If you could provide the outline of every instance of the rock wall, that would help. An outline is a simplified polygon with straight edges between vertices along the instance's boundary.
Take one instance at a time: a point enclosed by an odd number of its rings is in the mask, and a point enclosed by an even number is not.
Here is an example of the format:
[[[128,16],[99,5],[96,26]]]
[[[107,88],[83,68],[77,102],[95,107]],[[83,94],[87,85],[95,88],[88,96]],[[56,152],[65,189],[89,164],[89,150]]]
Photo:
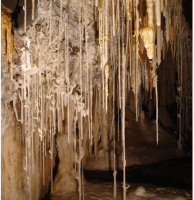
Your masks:
[[[13,109],[10,105],[5,105],[3,101],[1,101],[1,136],[2,145],[1,146],[1,164],[2,170],[1,177],[2,183],[1,187],[2,195],[2,199],[8,199],[6,200],[16,199],[20,199],[24,200],[26,199],[30,199],[29,186],[31,189],[31,199],[37,200],[42,199],[49,189],[49,185],[51,177],[50,159],[50,155],[47,150],[45,161],[45,185],[43,185],[43,176],[41,168],[42,167],[40,157],[40,151],[35,152],[33,156],[34,162],[30,171],[31,175],[27,177],[26,170],[26,151],[25,144],[20,133],[19,129],[21,128],[18,124]],[[35,145],[38,145],[39,135],[35,131],[34,136]],[[33,161],[27,161],[28,165]],[[28,178],[31,177],[31,179]]]
[[[2,125],[1,134],[1,142],[2,140],[1,149],[1,170],[2,168],[1,175],[1,182],[2,180],[1,189],[1,195],[2,199],[9,199],[7,200],[16,199],[27,199],[27,185],[25,181],[24,166],[24,144],[20,142],[19,134],[18,136],[17,134],[15,117],[13,111],[10,107],[5,107],[4,103],[5,102],[1,101],[1,127]]]

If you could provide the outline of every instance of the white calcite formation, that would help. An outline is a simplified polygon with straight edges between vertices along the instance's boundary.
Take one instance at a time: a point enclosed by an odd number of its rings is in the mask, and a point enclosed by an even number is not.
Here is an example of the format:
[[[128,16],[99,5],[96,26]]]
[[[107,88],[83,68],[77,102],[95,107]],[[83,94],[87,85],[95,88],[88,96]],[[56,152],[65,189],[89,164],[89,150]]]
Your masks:
[[[147,55],[149,59],[153,59],[154,49],[154,45],[153,41],[154,35],[153,29],[149,27],[146,27],[140,30],[140,34],[142,38],[144,43],[144,47],[145,47],[147,51]]]

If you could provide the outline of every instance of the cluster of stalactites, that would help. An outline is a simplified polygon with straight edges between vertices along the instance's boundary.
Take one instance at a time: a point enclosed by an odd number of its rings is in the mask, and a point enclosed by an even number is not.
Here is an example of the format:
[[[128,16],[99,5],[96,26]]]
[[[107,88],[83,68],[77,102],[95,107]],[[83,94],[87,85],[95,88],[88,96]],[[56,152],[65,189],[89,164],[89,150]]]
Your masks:
[[[118,84],[118,96],[116,99],[119,109],[123,106],[121,105],[123,93],[121,86],[123,79],[122,75],[123,71],[122,66],[126,64],[127,89],[133,88],[132,89],[134,93],[136,113],[136,119],[137,121],[141,111],[141,86],[142,80],[144,80],[143,87],[150,91],[150,98],[152,98],[152,89],[155,88],[156,103],[157,101],[157,82],[156,65],[159,65],[161,61],[161,2],[156,0],[156,1],[151,0],[143,1],[136,0],[132,1],[95,1],[95,9],[98,22],[99,40],[101,60],[103,91],[104,100],[102,105],[106,104],[106,112],[109,92],[108,77],[109,79],[109,68],[111,65],[111,69],[115,69],[114,73],[116,73],[118,78],[114,84]],[[155,48],[157,44],[157,53],[156,55]],[[157,43],[155,44],[156,39],[157,39]],[[158,137],[157,142],[158,144]]]
[[[179,98],[176,99],[181,101],[177,103],[179,112],[178,114],[179,122],[179,143],[181,143],[182,133],[182,128],[181,126],[185,111],[187,116],[184,120],[188,121],[190,117],[188,111],[190,103],[188,94],[187,100],[184,100],[183,93],[183,85],[185,85],[184,90],[186,94],[189,90],[184,83],[185,77],[188,76],[188,71],[191,72],[190,63],[186,70],[182,68],[186,56],[182,49],[188,45],[188,29],[183,16],[181,13],[182,7],[182,1],[154,0],[142,0],[120,1],[95,1],[96,13],[98,24],[100,50],[101,60],[103,91],[104,98],[103,104],[107,104],[109,94],[117,104],[119,114],[120,110],[123,117],[123,106],[126,106],[121,102],[125,97],[125,92],[122,88],[124,80],[128,91],[132,88],[134,94],[136,113],[136,119],[137,121],[141,111],[141,89],[143,88],[147,91],[150,98],[155,98],[156,118],[156,144],[159,140],[158,131],[158,68],[162,60],[166,59],[167,56],[170,52],[172,60],[175,59],[178,64],[178,86],[177,90],[179,94]],[[111,88],[110,82],[109,70],[114,71],[116,79],[114,88],[118,91],[114,100],[113,96],[108,89]],[[124,163],[123,165],[125,168],[125,158],[123,158]],[[106,111],[112,107],[106,107]],[[183,30],[187,30],[185,35]],[[108,85],[107,82],[108,76],[109,78]],[[122,139],[123,137],[124,132],[122,132]],[[183,109],[182,105],[186,105]],[[124,122],[124,118],[120,119]],[[124,184],[124,190],[126,188]]]

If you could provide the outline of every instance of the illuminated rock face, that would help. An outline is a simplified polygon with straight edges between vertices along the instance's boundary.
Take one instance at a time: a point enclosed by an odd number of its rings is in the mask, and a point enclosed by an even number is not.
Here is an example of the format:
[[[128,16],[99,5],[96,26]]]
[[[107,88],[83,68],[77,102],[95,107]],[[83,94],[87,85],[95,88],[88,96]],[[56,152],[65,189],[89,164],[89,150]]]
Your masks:
[[[156,113],[156,137],[158,142],[158,110],[171,105],[160,92],[168,88],[157,83],[164,76],[158,76],[157,68],[164,59],[176,60],[176,70],[172,70],[165,78],[169,81],[170,88],[167,94],[176,92],[179,141],[181,147],[182,138],[189,138],[191,134],[191,77],[188,76],[192,68],[191,55],[190,32],[181,11],[182,7],[179,1],[150,0],[142,1],[96,1],[47,1],[39,0],[37,7],[34,21],[30,24],[24,20],[24,30],[14,30],[14,44],[17,51],[13,51],[13,80],[10,79],[10,72],[12,78],[12,67],[9,72],[5,54],[2,50],[2,116],[2,135],[3,139],[2,147],[6,147],[2,153],[3,173],[2,177],[3,183],[2,193],[4,198],[13,199],[41,199],[50,189],[51,195],[59,198],[69,191],[79,189],[79,200],[83,195],[83,182],[84,178],[81,169],[87,166],[88,156],[97,159],[99,155],[108,154],[111,148],[115,149],[114,141],[119,141],[123,152],[121,160],[124,173],[128,157],[125,148],[125,111],[128,105],[134,113],[137,121],[142,115],[142,105],[146,108],[150,117]],[[115,150],[111,152],[113,156],[114,182],[114,196],[116,196],[116,160]],[[12,63],[12,39],[9,48],[5,50],[9,62]],[[7,40],[11,36],[10,27],[2,29],[9,34]],[[31,13],[34,18],[34,10],[25,9],[25,14]],[[124,180],[124,191],[123,195],[125,200],[127,187]],[[58,150],[59,163],[54,163]],[[59,172],[54,176],[53,170],[56,166]],[[2,38],[3,45],[7,39]],[[175,82],[177,88],[172,88]],[[174,82],[176,72],[178,76]]]
[[[146,27],[147,28],[142,28],[144,29],[140,30],[140,34],[143,39],[144,43],[144,45],[147,51],[147,55],[149,59],[153,59],[154,51],[153,39],[153,35],[154,33],[152,28]]]
[[[18,137],[16,133],[16,121],[13,113],[11,108],[5,108],[5,107],[2,101],[1,110],[1,120],[2,118],[1,124],[4,129],[5,130],[1,129],[2,139],[1,154],[1,158],[2,170],[1,179],[3,184],[2,189],[2,199],[16,199],[25,198],[26,196],[25,190],[28,188],[23,188],[23,179],[24,181],[23,172],[23,168],[22,164],[23,164],[22,152],[24,151],[24,147],[20,142]]]

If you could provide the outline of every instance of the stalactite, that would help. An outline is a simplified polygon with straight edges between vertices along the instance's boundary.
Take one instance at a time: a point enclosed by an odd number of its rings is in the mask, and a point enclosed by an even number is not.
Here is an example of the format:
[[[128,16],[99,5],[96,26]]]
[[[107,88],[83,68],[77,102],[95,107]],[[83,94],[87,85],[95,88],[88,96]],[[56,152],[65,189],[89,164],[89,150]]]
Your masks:
[[[49,33],[50,31],[49,39],[49,43],[51,46],[51,39],[52,29],[51,31],[52,27],[52,0],[50,0],[50,24]]]
[[[80,85],[81,101],[81,105],[83,101],[83,98],[82,93],[83,95],[82,89],[83,85],[82,87],[82,22],[81,20],[83,19],[82,14],[82,5],[78,5],[80,6],[79,17],[80,34]],[[83,139],[83,132],[82,117],[82,108],[81,110],[81,139]]]
[[[113,198],[116,198],[117,194],[117,185],[116,176],[117,172],[116,167],[116,153],[115,149],[116,147],[115,145],[116,141],[115,126],[115,114],[114,116],[115,110],[115,65],[112,67],[114,67],[113,80],[113,125],[114,123],[113,127],[113,131],[114,147],[114,170],[113,174],[114,180],[113,195]]]
[[[123,199],[126,200],[126,188],[127,190],[126,183],[126,178],[125,169],[126,165],[125,148],[125,78],[126,74],[125,76],[126,71],[125,66],[126,68],[126,63],[124,59],[125,59],[124,50],[124,46],[123,49],[123,55],[122,72],[122,138],[123,154]]]
[[[113,22],[112,20],[113,26],[113,36],[115,36],[115,7],[114,0],[112,0],[112,18]]]
[[[34,20],[34,11],[35,7],[34,9],[35,5],[35,1],[33,0],[32,1],[32,20]]]
[[[24,8],[23,6],[24,14],[24,33],[26,33],[26,27],[27,13],[27,9],[26,0],[24,0]]]
[[[118,81],[119,95],[119,108],[121,108],[121,76],[120,61],[120,34],[118,37],[118,55],[119,53],[118,58]]]
[[[156,21],[157,27],[157,53],[158,61],[158,65],[160,65],[161,61],[161,5],[160,0],[154,0],[155,8]]]
[[[99,122],[98,124],[99,118],[98,120],[99,113],[97,111],[99,110],[97,109],[99,105],[97,103],[97,98],[98,100],[97,95],[97,90],[96,88],[95,99],[96,99],[93,110],[93,115],[94,117],[93,122],[94,126],[93,127],[94,143],[94,152],[96,160],[98,157],[98,148],[99,132]]]
[[[92,73],[93,71],[91,67],[90,69],[90,136],[91,144],[92,146],[93,136],[93,131],[92,133],[93,128],[92,130],[93,125],[92,121],[93,119],[92,112],[92,108],[93,100],[92,102],[93,96],[93,90],[92,77]]]
[[[108,134],[107,119],[106,111],[102,106],[101,110],[102,118],[102,127],[101,140],[104,151],[105,152],[109,151],[108,150]]]
[[[132,29],[133,31],[132,26],[133,15],[132,10],[132,0],[129,2],[130,10],[130,31],[129,32],[130,36],[130,78],[132,75],[132,65],[133,67],[132,61],[133,59],[131,57],[132,57],[133,47],[133,38]]]
[[[120,139],[120,115],[119,102],[118,104],[118,131],[117,129],[118,133],[118,143]],[[118,85],[117,83],[117,88],[119,88]],[[119,93],[118,91],[117,94]],[[119,101],[119,97],[118,100]]]
[[[105,14],[105,79],[106,81],[105,86],[106,102],[106,112],[107,114],[108,104],[108,82],[109,72],[108,57],[108,39],[109,41],[108,34],[108,1],[106,1]]]
[[[159,66],[161,62],[161,26],[157,26],[157,60]]]
[[[139,86],[138,79],[138,75],[139,69],[138,71],[139,65],[139,61],[138,63],[139,55],[139,49],[138,44],[139,44],[138,40],[139,34],[139,17],[138,6],[139,2],[140,1],[136,0],[135,4],[136,2],[136,61],[135,72],[136,74],[135,81],[136,79],[135,83],[136,81],[135,86],[135,98],[136,114],[136,121],[138,121],[138,114],[139,116],[138,109],[138,92]]]
[[[158,131],[158,92],[157,79],[157,75],[155,79],[156,83],[155,91],[156,99],[156,144],[158,145],[159,138]]]

